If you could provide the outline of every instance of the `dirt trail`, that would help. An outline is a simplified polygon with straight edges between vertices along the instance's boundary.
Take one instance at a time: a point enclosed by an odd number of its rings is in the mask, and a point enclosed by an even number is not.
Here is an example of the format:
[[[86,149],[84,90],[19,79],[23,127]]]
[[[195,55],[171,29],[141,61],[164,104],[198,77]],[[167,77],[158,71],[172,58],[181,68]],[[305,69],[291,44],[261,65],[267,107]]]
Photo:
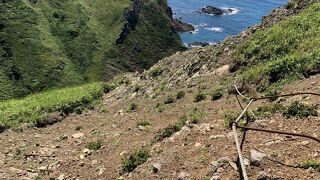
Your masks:
[[[168,106],[160,114],[155,107],[159,100],[152,100],[145,98],[137,99],[138,108],[136,112],[126,112],[131,101],[122,99],[116,100],[110,100],[110,95],[106,95],[104,102],[107,111],[97,110],[71,116],[61,122],[45,128],[37,129],[24,129],[20,132],[10,130],[0,134],[1,145],[0,150],[0,179],[33,179],[37,176],[47,179],[53,178],[62,179],[116,179],[120,177],[121,163],[129,155],[136,150],[150,143],[158,131],[178,121],[180,116],[190,113],[195,106],[204,114],[199,124],[190,127],[185,127],[173,136],[152,146],[151,157],[148,161],[129,174],[123,174],[128,179],[176,179],[181,174],[190,179],[203,179],[208,173],[212,176],[218,176],[222,179],[238,179],[238,172],[231,166],[227,164],[218,168],[214,173],[210,172],[211,163],[220,159],[236,161],[236,151],[233,138],[229,129],[222,127],[223,121],[223,115],[226,109],[239,109],[234,97],[226,97],[215,102],[208,99],[198,103],[193,102],[193,93],[187,93],[186,97]],[[249,151],[254,149],[262,152],[271,158],[284,163],[296,165],[305,160],[320,158],[320,144],[308,139],[256,132],[249,132],[244,146],[244,156],[249,159]],[[279,113],[274,117],[259,119],[255,122],[254,126],[272,129],[278,129],[294,132],[301,132],[320,137],[320,117],[312,117],[304,119],[284,119]],[[314,169],[292,168],[275,163],[269,160],[264,160],[259,166],[248,166],[248,172],[250,179],[255,179],[263,171],[279,179],[320,179],[320,172]],[[311,91],[319,91],[320,85],[320,75],[293,84],[285,87],[284,92]],[[96,151],[87,151],[85,146],[89,143],[100,139],[103,147]],[[299,98],[306,102],[319,106],[319,98],[308,96],[294,98]],[[136,123],[143,120],[151,122],[150,128],[140,130]],[[162,164],[159,173],[152,173],[151,168],[154,163]]]

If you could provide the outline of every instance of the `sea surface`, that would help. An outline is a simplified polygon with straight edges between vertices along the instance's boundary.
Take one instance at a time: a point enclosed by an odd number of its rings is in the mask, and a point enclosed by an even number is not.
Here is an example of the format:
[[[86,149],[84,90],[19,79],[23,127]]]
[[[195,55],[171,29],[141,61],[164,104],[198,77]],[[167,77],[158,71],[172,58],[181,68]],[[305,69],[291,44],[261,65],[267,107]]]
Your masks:
[[[223,40],[227,36],[235,35],[246,29],[247,27],[251,26],[260,22],[262,17],[268,14],[275,8],[280,7],[286,4],[289,0],[168,0],[169,5],[173,10],[175,18],[181,18],[185,22],[189,23],[195,26],[196,30],[192,32],[180,33],[182,41],[186,44],[194,42],[201,42],[216,43]],[[221,8],[232,8],[234,11],[231,13],[220,16],[213,16],[205,14],[198,13],[199,9],[208,5]]]

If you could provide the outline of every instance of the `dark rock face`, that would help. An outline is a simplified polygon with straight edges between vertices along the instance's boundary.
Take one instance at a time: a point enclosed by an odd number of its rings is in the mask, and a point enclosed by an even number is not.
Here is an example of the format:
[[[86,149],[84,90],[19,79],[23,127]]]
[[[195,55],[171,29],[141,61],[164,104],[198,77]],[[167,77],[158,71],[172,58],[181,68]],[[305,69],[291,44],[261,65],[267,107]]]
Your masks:
[[[188,43],[187,46],[190,47],[204,47],[209,45],[209,43],[205,42],[191,42],[193,43]]]
[[[139,16],[139,14],[142,8],[142,2],[139,0],[133,0],[132,10],[125,10],[124,14],[124,18],[126,21],[123,28],[122,29],[117,38],[116,41],[117,44],[122,44],[124,41],[126,37],[130,32],[132,30],[134,30],[138,22]]]
[[[174,29],[179,32],[185,32],[194,31],[195,29],[192,25],[181,21],[182,20],[176,19],[173,20]]]
[[[223,9],[211,6],[207,6],[200,9],[202,10],[200,12],[212,15],[220,16],[226,14],[226,13],[230,13],[234,11],[233,9]]]

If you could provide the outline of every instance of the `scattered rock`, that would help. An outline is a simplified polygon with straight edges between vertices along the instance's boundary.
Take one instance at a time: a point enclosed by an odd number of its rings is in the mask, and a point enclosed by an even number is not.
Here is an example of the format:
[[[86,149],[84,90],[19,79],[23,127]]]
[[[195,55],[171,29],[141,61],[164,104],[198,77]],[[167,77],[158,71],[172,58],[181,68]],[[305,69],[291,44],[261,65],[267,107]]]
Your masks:
[[[266,156],[266,154],[260,152],[252,149],[250,151],[250,164],[251,164],[255,166],[259,166],[263,160]]]
[[[211,140],[221,138],[225,138],[227,136],[223,135],[212,135],[208,138]]]
[[[37,169],[41,172],[46,172],[48,170],[46,166],[42,166]]]
[[[270,177],[269,176],[266,172],[262,171],[260,172],[259,173],[257,179],[258,180],[266,180]]]
[[[82,133],[76,133],[72,135],[72,138],[78,139],[83,137],[85,135]]]
[[[235,170],[238,170],[238,168],[236,164],[237,163],[232,162],[234,161],[229,161],[230,166]]]
[[[152,166],[152,173],[158,173],[161,169],[161,164],[159,163],[153,163]]]
[[[211,6],[207,6],[202,8],[201,7],[201,12],[211,15],[219,16],[223,15],[227,13],[231,13],[235,10],[228,8],[230,9],[223,9]]]
[[[91,155],[92,151],[90,149],[86,148],[83,150],[83,154],[84,153],[87,155]]]
[[[187,177],[191,176],[189,174],[185,172],[181,172],[178,176],[177,179],[180,180],[185,180],[189,178]]]
[[[59,180],[66,180],[66,178],[64,174],[62,174],[56,179]]]
[[[211,177],[210,180],[220,180],[222,178],[218,175],[215,175]]]

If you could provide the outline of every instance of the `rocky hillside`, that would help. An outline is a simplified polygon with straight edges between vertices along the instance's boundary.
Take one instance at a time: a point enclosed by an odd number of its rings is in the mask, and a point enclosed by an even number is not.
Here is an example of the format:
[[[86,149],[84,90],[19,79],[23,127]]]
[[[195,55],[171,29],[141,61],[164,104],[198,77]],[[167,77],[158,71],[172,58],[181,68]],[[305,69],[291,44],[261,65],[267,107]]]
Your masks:
[[[31,93],[54,87],[59,87],[91,81],[109,80],[120,72],[135,71],[140,71],[151,66],[160,59],[177,51],[183,49],[178,35],[173,29],[170,11],[165,1],[143,1],[137,0],[131,1],[127,0],[111,1],[100,0],[91,2],[83,0],[77,1],[21,0],[6,0],[0,2],[0,100],[16,97],[21,97]]]
[[[204,180],[231,179],[241,179],[233,135],[228,126],[242,112],[241,107],[247,104],[249,100],[241,98],[237,101],[233,84],[237,84],[241,92],[248,96],[271,96],[294,92],[309,92],[320,93],[319,59],[320,1],[294,0],[284,7],[276,9],[269,15],[262,18],[262,23],[248,29],[237,36],[228,38],[219,44],[177,53],[163,59],[148,70],[141,73],[127,73],[116,77],[109,83],[104,86],[105,95],[95,108],[80,109],[66,116],[64,111],[59,112],[65,119],[60,118],[56,124],[40,128],[21,123],[19,128],[12,128],[0,134],[2,145],[0,149],[0,178],[7,179],[122,179],[177,179],[181,180],[194,179]],[[310,139],[292,136],[248,131],[245,137],[243,152],[249,179],[320,179],[320,144]],[[249,111],[241,121],[246,126],[306,134],[320,138],[319,106],[320,96],[298,95],[298,96],[270,99],[254,102]],[[243,138],[243,130],[238,130],[238,135]],[[101,89],[93,86],[100,95]],[[16,104],[8,102],[12,106]],[[70,106],[74,104],[71,100]]]

